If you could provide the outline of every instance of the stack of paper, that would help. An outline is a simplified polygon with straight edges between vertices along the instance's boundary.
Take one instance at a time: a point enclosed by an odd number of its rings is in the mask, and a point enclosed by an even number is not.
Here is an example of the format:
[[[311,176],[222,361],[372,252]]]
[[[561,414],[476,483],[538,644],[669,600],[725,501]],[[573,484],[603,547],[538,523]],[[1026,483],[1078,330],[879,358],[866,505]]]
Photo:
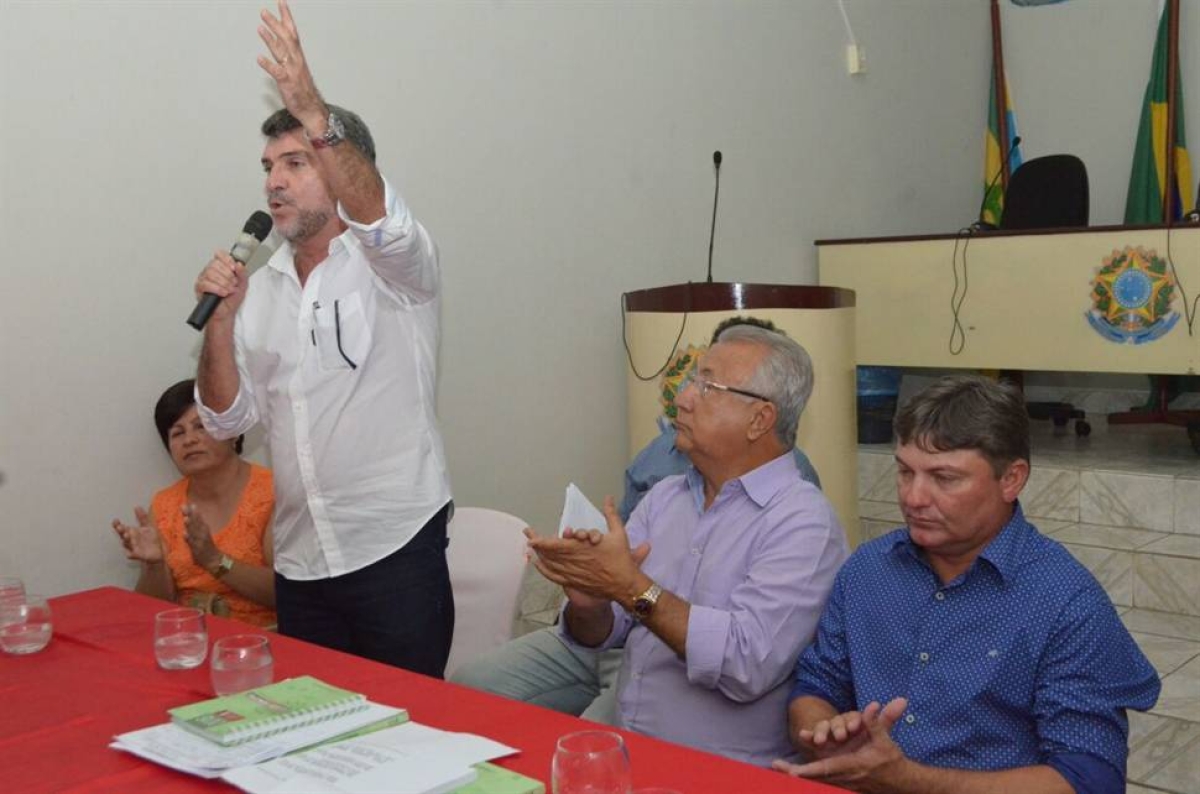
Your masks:
[[[445,794],[467,787],[463,794],[545,794],[542,783],[485,762],[516,753],[515,749],[476,735],[445,732],[409,722],[406,710],[372,703],[360,694],[342,690],[306,676],[255,689],[242,694],[218,698],[170,710],[171,722],[115,736],[111,747],[176,770],[210,779],[219,777],[251,794],[390,794],[399,790],[411,794]]]
[[[229,769],[258,763],[344,736],[369,727],[386,727],[407,721],[407,711],[370,702],[365,709],[337,718],[231,746],[222,746],[171,723],[167,723],[117,736],[110,746],[171,768],[206,778],[216,778]]]
[[[391,794],[401,791],[411,794],[447,794],[475,781],[477,774],[474,765],[515,753],[515,749],[479,736],[447,732],[411,722],[345,741],[325,745],[255,766],[231,770],[221,778],[251,794]],[[544,791],[540,784],[527,778],[513,776],[533,785],[519,791]]]
[[[478,781],[487,794],[544,794],[544,786],[535,780],[483,763],[516,753],[516,749],[479,736],[442,731],[407,721],[406,711],[372,703],[364,710],[350,715],[233,746],[221,746],[169,723],[120,735],[109,746],[183,772],[210,779],[219,777],[251,794],[391,794],[400,790],[410,794],[447,794]]]

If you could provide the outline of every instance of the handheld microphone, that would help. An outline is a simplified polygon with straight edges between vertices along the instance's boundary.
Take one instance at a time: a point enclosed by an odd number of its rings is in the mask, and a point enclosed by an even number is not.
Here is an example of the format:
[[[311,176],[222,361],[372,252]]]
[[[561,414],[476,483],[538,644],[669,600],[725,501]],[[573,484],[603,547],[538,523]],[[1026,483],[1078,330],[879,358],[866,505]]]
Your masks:
[[[232,258],[243,265],[251,258],[261,243],[272,230],[273,220],[269,214],[260,210],[252,214],[244,226],[241,234],[235,242],[230,251]],[[198,331],[203,329],[220,302],[222,298],[215,294],[206,292],[202,295],[195,308],[187,319],[187,323]]]
[[[998,225],[983,220],[983,215],[989,195],[1003,175],[1005,169],[1011,161],[1013,154],[1019,146],[1022,140],[1020,136],[1014,136],[1011,143],[1008,154],[987,186],[977,214],[977,220],[968,227],[973,231],[983,231],[996,229]]]
[[[719,195],[719,181],[720,169],[722,161],[722,154],[719,150],[713,152],[713,162],[715,170],[715,181],[714,200],[711,224],[710,229],[710,239],[708,253],[708,257],[707,276],[706,283],[712,283],[712,262],[715,233],[715,227]]]

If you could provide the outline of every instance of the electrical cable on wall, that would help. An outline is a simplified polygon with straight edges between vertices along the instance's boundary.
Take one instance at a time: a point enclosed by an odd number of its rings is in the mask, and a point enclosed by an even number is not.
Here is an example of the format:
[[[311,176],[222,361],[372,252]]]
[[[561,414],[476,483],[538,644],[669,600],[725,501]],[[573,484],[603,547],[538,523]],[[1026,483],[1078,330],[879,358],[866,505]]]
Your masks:
[[[1166,228],[1166,257],[1175,285],[1179,292],[1184,311],[1185,321],[1189,336],[1194,336],[1194,326],[1196,315],[1197,304],[1200,304],[1200,294],[1189,304],[1187,294],[1181,281],[1174,261],[1171,249],[1171,234],[1174,224],[1169,224]]]
[[[851,46],[857,47],[858,43],[854,34],[845,6],[844,0],[837,0],[837,4],[842,17],[848,39],[847,43]]]
[[[965,330],[962,325],[960,317],[961,310],[966,297],[968,284],[967,251],[973,230],[970,226],[961,228],[956,234],[952,255],[952,271],[954,287],[951,300],[952,326],[948,342],[948,349],[951,355],[959,355],[965,347]],[[959,289],[958,258],[959,242],[964,240],[962,254],[962,283],[961,296]]]

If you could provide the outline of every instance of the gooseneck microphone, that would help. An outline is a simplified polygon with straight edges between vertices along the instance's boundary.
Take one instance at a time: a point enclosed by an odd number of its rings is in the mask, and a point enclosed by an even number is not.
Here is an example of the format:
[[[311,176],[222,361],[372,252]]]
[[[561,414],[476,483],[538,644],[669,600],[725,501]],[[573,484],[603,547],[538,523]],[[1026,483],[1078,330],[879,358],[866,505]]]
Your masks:
[[[710,229],[710,238],[708,252],[707,275],[706,283],[712,283],[712,263],[715,232],[715,227],[719,195],[719,183],[720,169],[722,161],[722,154],[719,150],[713,152],[713,161],[715,172],[715,182],[714,199],[712,217]]]
[[[969,227],[972,231],[996,230],[997,225],[983,219],[988,197],[993,189],[1001,178],[1006,168],[1010,163],[1022,140],[1020,136],[1014,136],[1007,155],[997,171],[986,187],[976,219]],[[997,223],[1001,219],[997,218]]]
[[[272,230],[273,220],[269,214],[260,210],[252,214],[244,226],[242,232],[230,250],[230,254],[234,260],[244,265],[253,255],[261,243]],[[222,299],[219,295],[205,292],[187,319],[188,324],[197,330],[202,330]]]

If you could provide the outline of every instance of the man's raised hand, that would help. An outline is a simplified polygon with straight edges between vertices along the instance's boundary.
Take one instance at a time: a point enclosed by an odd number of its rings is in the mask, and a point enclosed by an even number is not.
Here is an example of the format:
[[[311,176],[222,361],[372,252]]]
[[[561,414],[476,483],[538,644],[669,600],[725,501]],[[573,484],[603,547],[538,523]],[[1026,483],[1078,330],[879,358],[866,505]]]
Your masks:
[[[258,56],[258,63],[275,81],[285,106],[301,123],[311,136],[322,131],[328,111],[317,89],[304,55],[296,25],[286,0],[278,0],[279,17],[264,9],[261,13],[262,25],[257,29],[271,56]]]

